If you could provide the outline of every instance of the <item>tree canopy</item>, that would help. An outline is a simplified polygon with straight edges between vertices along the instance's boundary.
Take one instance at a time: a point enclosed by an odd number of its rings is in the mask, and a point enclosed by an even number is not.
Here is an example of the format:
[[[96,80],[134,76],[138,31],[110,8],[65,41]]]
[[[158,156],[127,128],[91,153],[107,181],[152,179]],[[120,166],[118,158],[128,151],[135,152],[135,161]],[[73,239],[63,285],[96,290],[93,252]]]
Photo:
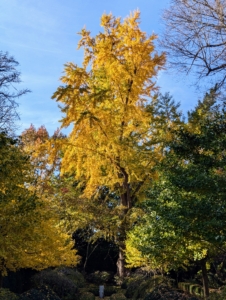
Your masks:
[[[70,265],[76,264],[79,258],[75,256],[74,251],[70,251],[73,245],[72,240],[59,226],[59,222],[57,219],[57,215],[53,205],[40,197],[35,188],[35,180],[34,171],[27,154],[20,149],[18,141],[8,137],[3,132],[0,135],[0,214],[0,226],[1,230],[0,237],[0,274],[5,275],[8,270],[14,271],[19,268],[26,268],[43,269],[49,266],[55,266],[63,264]]]
[[[225,222],[226,218],[225,203],[226,182],[225,171],[226,124],[225,119],[225,108],[217,105],[214,90],[204,96],[205,97],[189,115],[189,121],[174,132],[174,138],[168,145],[165,156],[160,165],[160,179],[148,192],[149,199],[146,203],[149,214],[145,215],[145,221],[131,232],[128,242],[128,261],[132,263],[133,258],[139,262],[144,263],[148,261],[155,266],[163,267],[167,269],[176,268],[180,265],[187,265],[194,260],[202,262],[210,261],[212,257],[225,251]],[[206,274],[205,263],[201,267],[204,275],[206,295],[208,295],[208,280]],[[137,245],[137,250],[132,249],[131,245]]]
[[[85,186],[82,196],[91,198],[98,194],[101,186],[105,186],[119,195],[122,215],[122,223],[128,210],[130,210],[136,200],[140,198],[148,179],[156,176],[153,167],[160,156],[159,149],[159,141],[155,135],[153,126],[155,119],[153,112],[154,94],[157,90],[154,80],[159,70],[163,68],[165,61],[164,54],[157,55],[154,45],[155,35],[148,37],[139,27],[139,12],[136,11],[123,21],[119,18],[104,14],[100,20],[104,31],[92,38],[86,28],[81,31],[81,40],[78,47],[84,47],[84,59],[82,68],[69,62],[65,67],[65,74],[61,79],[64,85],[58,88],[52,97],[63,104],[61,109],[65,116],[62,120],[62,126],[66,127],[73,123],[73,128],[67,141],[63,141],[64,149],[62,164],[62,173],[66,172],[74,175],[79,182]],[[121,232],[120,237],[124,242],[125,233]]]

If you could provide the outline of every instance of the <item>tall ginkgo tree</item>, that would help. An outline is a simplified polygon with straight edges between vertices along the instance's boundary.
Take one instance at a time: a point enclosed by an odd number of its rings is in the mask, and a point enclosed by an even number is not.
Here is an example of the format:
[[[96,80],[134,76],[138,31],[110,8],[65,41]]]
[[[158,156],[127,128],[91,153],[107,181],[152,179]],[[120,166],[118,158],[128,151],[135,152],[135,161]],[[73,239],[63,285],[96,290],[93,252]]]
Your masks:
[[[73,128],[67,140],[62,141],[63,148],[62,173],[73,174],[82,187],[82,197],[91,200],[96,197],[103,185],[119,196],[118,217],[118,227],[115,239],[119,246],[118,272],[119,276],[124,276],[125,270],[125,260],[124,256],[126,232],[128,228],[128,219],[133,206],[137,201],[142,199],[145,188],[156,175],[154,168],[156,162],[161,158],[162,136],[156,127],[159,117],[154,114],[153,107],[156,100],[154,96],[157,90],[155,80],[159,70],[163,68],[165,61],[165,56],[156,52],[154,42],[156,35],[147,36],[139,27],[140,12],[136,11],[123,21],[110,14],[104,14],[101,19],[102,32],[93,37],[87,29],[82,29],[79,47],[84,49],[84,56],[83,65],[80,67],[72,63],[67,63],[65,67],[65,74],[61,79],[63,83],[54,94],[53,98],[62,103],[61,110],[65,115],[62,120],[62,126],[66,127],[72,124]]]

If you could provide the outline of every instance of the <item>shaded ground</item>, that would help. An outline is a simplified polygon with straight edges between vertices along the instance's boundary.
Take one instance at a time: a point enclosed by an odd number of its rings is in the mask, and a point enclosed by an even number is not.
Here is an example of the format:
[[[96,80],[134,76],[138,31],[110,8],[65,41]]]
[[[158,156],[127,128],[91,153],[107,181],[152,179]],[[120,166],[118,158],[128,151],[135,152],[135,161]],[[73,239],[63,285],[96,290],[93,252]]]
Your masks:
[[[166,277],[158,276],[147,277],[147,276],[134,274],[126,278],[123,282],[113,274],[106,272],[97,272],[84,276],[75,269],[66,268],[49,269],[35,274],[32,278],[32,287],[27,291],[20,294],[16,294],[4,289],[0,290],[0,300],[82,300],[95,300],[99,299],[99,285],[104,285],[105,295],[104,300],[124,300],[128,299],[135,300],[197,300],[201,298],[191,295],[176,288],[173,281]],[[219,293],[218,293],[215,299],[222,299]]]

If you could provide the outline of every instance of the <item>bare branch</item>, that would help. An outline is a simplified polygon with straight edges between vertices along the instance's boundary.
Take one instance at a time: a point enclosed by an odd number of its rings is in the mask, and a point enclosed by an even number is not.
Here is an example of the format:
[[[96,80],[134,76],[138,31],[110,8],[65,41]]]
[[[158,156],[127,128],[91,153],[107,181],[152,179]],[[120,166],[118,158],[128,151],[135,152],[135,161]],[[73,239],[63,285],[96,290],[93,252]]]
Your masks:
[[[19,119],[19,116],[17,110],[18,104],[16,101],[16,99],[30,91],[26,89],[18,90],[14,85],[21,82],[20,77],[20,72],[17,71],[16,68],[18,66],[18,62],[14,58],[9,56],[8,53],[4,53],[0,51],[0,131],[6,131],[10,134],[14,133],[15,127],[15,121]]]
[[[162,38],[161,43],[168,55],[170,66],[186,73],[192,72],[196,73],[197,79],[211,78],[221,87],[225,85],[226,55],[226,0],[171,0],[171,5],[169,9],[165,10],[163,17],[166,26],[165,32]]]

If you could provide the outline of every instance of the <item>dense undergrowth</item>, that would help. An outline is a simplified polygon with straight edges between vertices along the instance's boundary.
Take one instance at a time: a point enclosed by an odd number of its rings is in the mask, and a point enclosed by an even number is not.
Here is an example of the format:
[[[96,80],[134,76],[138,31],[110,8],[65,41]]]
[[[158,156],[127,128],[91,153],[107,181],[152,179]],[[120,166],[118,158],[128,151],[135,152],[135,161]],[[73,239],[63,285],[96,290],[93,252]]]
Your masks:
[[[202,299],[201,286],[193,282],[189,283],[179,284],[179,287],[187,286],[184,292],[179,288],[175,280],[169,277],[160,275],[150,275],[140,272],[131,273],[129,276],[122,280],[110,272],[99,272],[83,274],[76,269],[65,267],[60,268],[49,269],[39,272],[31,277],[31,287],[22,293],[15,293],[5,288],[0,289],[0,300],[86,300],[92,300],[99,299],[99,285],[104,285],[104,299],[111,300],[125,300],[127,299],[136,300],[195,300]],[[219,289],[211,289],[210,300],[221,300],[226,299],[226,287],[222,285]]]

